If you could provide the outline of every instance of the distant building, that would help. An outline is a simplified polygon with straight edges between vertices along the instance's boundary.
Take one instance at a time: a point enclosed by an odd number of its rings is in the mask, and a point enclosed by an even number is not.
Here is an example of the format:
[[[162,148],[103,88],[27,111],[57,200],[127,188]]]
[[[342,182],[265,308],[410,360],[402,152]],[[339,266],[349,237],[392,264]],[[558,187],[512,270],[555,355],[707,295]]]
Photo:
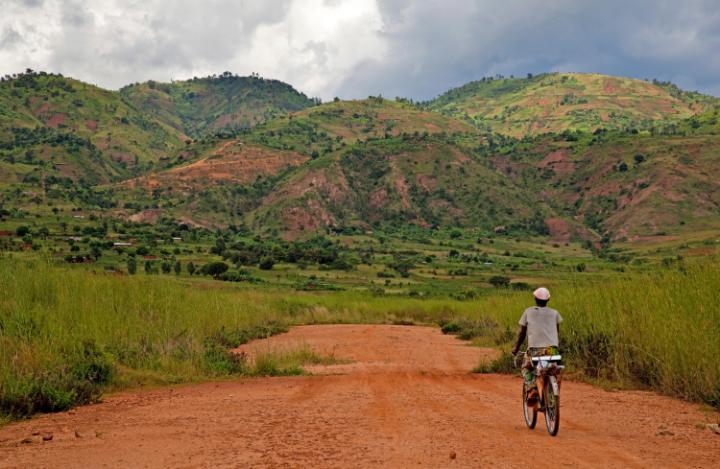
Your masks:
[[[172,238],[173,242],[182,242],[182,238],[178,237],[174,237]]]
[[[113,242],[113,247],[128,247],[132,246],[132,243],[128,242]]]

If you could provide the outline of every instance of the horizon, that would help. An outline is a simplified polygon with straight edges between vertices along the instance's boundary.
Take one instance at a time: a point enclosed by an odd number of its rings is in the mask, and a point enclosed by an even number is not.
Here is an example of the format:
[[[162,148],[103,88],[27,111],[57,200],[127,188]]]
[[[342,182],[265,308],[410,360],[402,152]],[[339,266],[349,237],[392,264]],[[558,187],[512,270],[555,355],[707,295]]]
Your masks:
[[[56,72],[112,91],[133,82],[183,80],[228,70],[241,76],[258,75],[286,82],[306,94],[327,101],[334,98],[355,99],[373,95],[405,97],[423,101],[484,76],[553,73],[597,73],[643,80],[669,81],[686,90],[720,97],[720,63],[715,52],[720,46],[720,17],[710,1],[696,0],[678,9],[674,2],[642,0],[627,6],[616,0],[599,5],[566,0],[498,3],[484,0],[458,0],[418,3],[402,0],[309,0],[282,0],[271,2],[215,0],[209,4],[182,0],[170,3],[155,0],[138,5],[113,1],[87,6],[68,0],[9,0],[0,23],[0,74],[16,73],[27,68]],[[624,16],[616,16],[620,7]]]
[[[145,81],[132,81],[117,88],[108,88],[96,83],[90,82],[74,76],[46,70],[27,69],[21,72],[3,74],[0,80],[4,80],[8,77],[18,77],[30,70],[34,73],[42,73],[59,75],[65,78],[76,80],[107,91],[117,92],[126,87],[150,82],[161,83],[172,83],[203,79],[222,78],[222,74],[229,73],[231,77],[244,78],[256,78],[273,81],[277,81],[287,84],[297,91],[312,99],[321,99],[320,104],[332,102],[336,97],[325,99],[310,94],[301,89],[291,82],[285,81],[275,77],[268,77],[255,73],[243,75],[227,70],[220,73],[214,73],[204,76],[194,76],[182,78],[176,78],[172,77],[166,81],[150,79]],[[547,72],[529,73],[518,76],[513,75],[507,76],[502,75],[479,77],[473,78],[464,83],[446,88],[445,90],[427,99],[420,99],[410,96],[387,96],[382,93],[376,95],[360,96],[348,98],[338,97],[341,101],[360,101],[375,96],[394,101],[401,99],[406,99],[418,103],[434,100],[451,90],[459,88],[465,85],[487,79],[493,80],[512,79],[520,80],[538,76],[555,74],[566,75],[594,75],[614,77],[652,83],[656,78],[641,78],[619,75],[612,75],[600,72],[556,71],[545,71]],[[720,98],[720,97],[694,89],[686,89],[670,81],[668,83],[678,86],[685,92],[699,93],[711,97]]]

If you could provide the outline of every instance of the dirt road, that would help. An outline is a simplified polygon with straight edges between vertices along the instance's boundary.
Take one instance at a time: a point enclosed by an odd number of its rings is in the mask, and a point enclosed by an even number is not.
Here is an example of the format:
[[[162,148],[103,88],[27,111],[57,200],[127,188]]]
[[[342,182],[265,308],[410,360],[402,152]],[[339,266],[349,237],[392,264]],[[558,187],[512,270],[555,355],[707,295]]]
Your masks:
[[[567,382],[563,384],[562,423],[558,437],[550,438],[540,424],[534,432],[525,428],[521,415],[519,377],[469,374],[480,358],[492,356],[492,351],[472,347],[427,327],[341,325],[296,327],[290,333],[244,346],[246,352],[305,344],[350,363],[313,368],[314,376],[250,379],[117,394],[100,404],[0,427],[0,467],[496,467],[551,467],[599,467],[715,467],[720,453],[720,436],[695,425],[718,416],[701,411],[698,406],[644,392],[607,392],[585,384]],[[52,441],[42,441],[43,434],[52,433]]]

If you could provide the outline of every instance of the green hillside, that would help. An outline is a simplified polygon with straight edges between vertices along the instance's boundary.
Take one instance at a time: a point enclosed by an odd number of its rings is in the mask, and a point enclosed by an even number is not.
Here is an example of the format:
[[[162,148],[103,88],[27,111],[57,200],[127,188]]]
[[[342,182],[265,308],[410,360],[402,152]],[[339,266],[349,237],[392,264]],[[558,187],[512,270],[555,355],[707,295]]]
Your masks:
[[[44,179],[49,176],[74,181],[82,179],[88,183],[104,182],[142,172],[161,159],[173,154],[184,144],[180,133],[130,106],[116,93],[58,75],[31,72],[0,82],[0,160],[4,166],[3,177],[5,182],[21,180],[29,177],[34,180]]]
[[[519,139],[482,134],[472,127],[450,117],[421,110],[408,104],[372,98],[360,101],[339,101],[277,118],[233,139],[204,139],[194,143],[168,163],[172,166],[121,184],[114,189],[119,206],[132,200],[136,218],[171,216],[205,226],[243,224],[259,231],[273,230],[295,236],[330,229],[353,227],[366,230],[381,226],[411,224],[421,227],[452,226],[541,234],[563,242],[580,239],[592,241],[632,239],[716,227],[720,217],[717,183],[711,174],[720,161],[717,110],[679,121],[660,133],[596,132]]]
[[[309,154],[321,154],[331,152],[349,144],[370,139],[401,136],[403,134],[478,133],[473,127],[456,119],[431,112],[425,111],[406,103],[387,100],[380,97],[370,97],[364,100],[340,101],[329,103],[275,119],[258,128],[247,136],[252,140],[271,147],[283,149],[292,149]]]
[[[32,72],[0,82],[0,203],[4,207],[46,213],[53,207],[93,210],[98,214],[147,223],[167,219],[209,228],[241,225],[256,232],[299,237],[330,230],[368,231],[410,226],[426,229],[441,227],[471,228],[502,234],[546,236],[555,243],[581,241],[598,248],[613,243],[655,237],[679,237],[720,227],[720,190],[715,173],[720,161],[720,124],[714,98],[682,91],[671,85],[595,75],[552,74],[523,79],[484,80],[452,90],[425,107],[376,97],[317,105],[281,82],[228,75],[165,85],[154,83],[130,86],[117,93],[58,76]],[[523,125],[517,116],[536,113],[543,99],[548,102],[548,118],[533,118],[542,125],[541,133],[520,138],[490,131],[487,118],[457,118],[453,107],[474,102],[507,110],[501,122],[511,135]],[[595,129],[591,121],[565,108],[585,105],[613,117]],[[578,102],[550,103],[559,93],[573,89]],[[219,119],[228,108],[237,119]]]
[[[630,240],[651,236],[685,235],[698,230],[716,229],[720,227],[720,182],[716,176],[720,161],[720,126],[715,112],[681,122],[677,126],[678,132],[653,135],[640,135],[618,132],[572,135],[566,138],[545,136],[521,141],[511,140],[484,150],[497,168],[518,184],[530,187],[563,219],[580,221],[585,228],[613,240]],[[558,220],[552,220],[549,226],[552,235],[571,235],[574,231]]]
[[[136,107],[155,117],[160,121],[192,137],[222,131],[232,131],[252,127],[273,117],[315,105],[316,101],[309,98],[286,83],[254,76],[240,77],[226,72],[221,75],[167,83],[149,82],[127,86],[120,90],[121,95]]]
[[[646,130],[663,127],[720,105],[720,100],[697,93],[683,91],[671,84],[595,74],[563,73],[553,73],[521,78],[500,78],[475,81],[449,91],[427,104],[429,109],[459,118],[482,128],[503,134],[518,137],[543,133],[576,130],[591,132],[597,129]]]

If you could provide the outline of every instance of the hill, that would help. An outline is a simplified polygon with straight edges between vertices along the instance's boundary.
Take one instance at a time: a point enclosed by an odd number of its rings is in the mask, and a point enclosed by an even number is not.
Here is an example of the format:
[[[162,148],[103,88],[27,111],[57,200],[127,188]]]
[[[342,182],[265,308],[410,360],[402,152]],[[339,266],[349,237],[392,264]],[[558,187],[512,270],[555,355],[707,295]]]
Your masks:
[[[118,94],[75,80],[57,75],[29,72],[0,82],[0,151],[4,182],[22,181],[28,179],[38,181],[49,177],[74,181],[83,180],[89,184],[101,183],[142,172],[162,158],[174,153],[184,144],[182,134],[128,105]]]
[[[584,240],[599,248],[610,243],[647,237],[677,236],[720,227],[720,188],[714,176],[720,152],[720,123],[713,99],[663,84],[592,75],[566,74],[481,82],[449,92],[428,107],[443,105],[440,113],[408,102],[373,97],[355,101],[336,101],[274,116],[282,107],[252,107],[299,95],[287,85],[254,77],[247,79],[228,75],[165,85],[147,83],[112,92],[60,76],[32,72],[0,83],[0,180],[3,206],[27,209],[45,204],[89,209],[136,221],[155,221],[166,218],[206,227],[243,226],[253,231],[297,237],[330,230],[362,232],[390,227],[457,227],[514,235],[549,236],[555,243]],[[517,138],[479,128],[486,120],[458,119],[449,112],[451,102],[469,102],[467,97],[482,94],[487,102],[524,98],[528,112],[534,111],[530,101],[559,88],[575,89],[583,102],[548,105],[553,115],[538,122],[558,130],[580,114],[560,114],[559,107],[592,105],[598,113],[625,106],[626,120],[616,117],[589,133],[589,120],[577,121],[580,128]],[[253,121],[230,120],[225,132],[211,132],[218,114],[228,102],[241,107],[233,116],[256,116]],[[173,101],[179,94],[207,105],[204,112],[193,113],[190,101]],[[236,86],[245,91],[222,102],[216,89],[230,90]],[[510,118],[525,111],[525,107],[507,113],[504,122],[511,131],[519,123]],[[186,96],[204,88],[216,98]],[[642,122],[639,126],[624,127],[617,122]],[[590,92],[600,87],[608,92],[603,97]],[[253,101],[260,89],[268,99]],[[191,140],[184,130],[198,132]],[[167,106],[156,106],[163,95]],[[610,121],[623,128],[612,131]]]
[[[232,131],[252,127],[273,117],[289,112],[304,109],[317,103],[287,84],[277,80],[266,79],[255,76],[241,77],[226,72],[220,75],[167,83],[149,82],[127,86],[120,90],[120,94],[137,108],[146,112],[166,124],[195,138],[210,133],[225,131]]]
[[[262,200],[258,209],[251,214],[250,222],[256,229],[281,228],[292,235],[327,228],[357,227],[368,230],[374,226],[414,224],[423,227],[442,226],[464,226],[492,230],[494,226],[506,223],[533,230],[534,221],[541,208],[530,209],[530,197],[520,187],[506,184],[501,174],[477,159],[474,154],[451,136],[394,137],[357,144],[321,157],[302,167],[285,178]]]
[[[277,148],[287,148],[291,147],[309,154],[330,152],[343,146],[364,140],[399,136],[403,134],[478,133],[473,127],[454,118],[423,110],[407,103],[388,100],[381,97],[370,97],[363,100],[337,101],[277,118],[260,127],[250,134],[250,138],[260,143]]]
[[[552,73],[522,78],[492,78],[475,81],[449,91],[426,104],[429,109],[462,119],[479,127],[503,134],[518,137],[543,133],[576,130],[590,132],[600,128],[606,129],[641,130],[662,127],[703,112],[720,105],[720,100],[697,93],[683,91],[671,84],[595,74],[565,73]]]
[[[720,227],[720,184],[715,174],[720,162],[720,129],[717,118],[706,115],[699,119],[705,123],[703,132],[682,131],[676,134],[640,135],[617,132],[605,132],[562,138],[543,136],[523,141],[509,141],[493,149],[487,148],[483,150],[492,160],[496,167],[516,183],[529,187],[551,206],[560,219],[548,220],[548,228],[552,236],[567,237],[571,231],[564,223],[568,219],[580,221],[588,229],[610,240],[631,240],[649,236],[679,235]],[[697,117],[678,125],[689,128],[698,124]]]
[[[584,239],[595,243],[683,233],[720,226],[720,188],[712,175],[720,153],[720,130],[716,112],[705,113],[677,123],[673,131],[654,135],[614,131],[517,139],[479,134],[470,127],[451,118],[427,113],[407,104],[376,100],[331,103],[276,119],[234,139],[198,140],[171,163],[173,167],[118,185],[117,201],[136,200],[138,213],[163,214],[204,226],[244,224],[258,231],[284,232],[291,237],[332,229],[356,228],[365,230],[391,225],[452,226],[549,236],[557,242]]]
[[[334,102],[277,118],[235,139],[215,141],[194,157],[179,156],[172,167],[117,186],[123,198],[141,199],[143,207],[155,213],[156,205],[201,224],[218,220],[218,212],[224,212],[226,223],[248,223],[258,230],[276,229],[295,235],[305,232],[354,226],[366,229],[374,224],[411,222],[425,227],[447,223],[462,226],[480,218],[488,228],[513,218],[507,214],[514,213],[524,223],[531,214],[518,203],[517,188],[502,188],[501,174],[473,159],[471,148],[482,139],[473,127],[449,117],[419,109],[412,105],[376,98]],[[466,177],[469,182],[456,188],[457,178]],[[188,148],[203,145],[207,138]],[[484,204],[481,209],[471,204]]]

